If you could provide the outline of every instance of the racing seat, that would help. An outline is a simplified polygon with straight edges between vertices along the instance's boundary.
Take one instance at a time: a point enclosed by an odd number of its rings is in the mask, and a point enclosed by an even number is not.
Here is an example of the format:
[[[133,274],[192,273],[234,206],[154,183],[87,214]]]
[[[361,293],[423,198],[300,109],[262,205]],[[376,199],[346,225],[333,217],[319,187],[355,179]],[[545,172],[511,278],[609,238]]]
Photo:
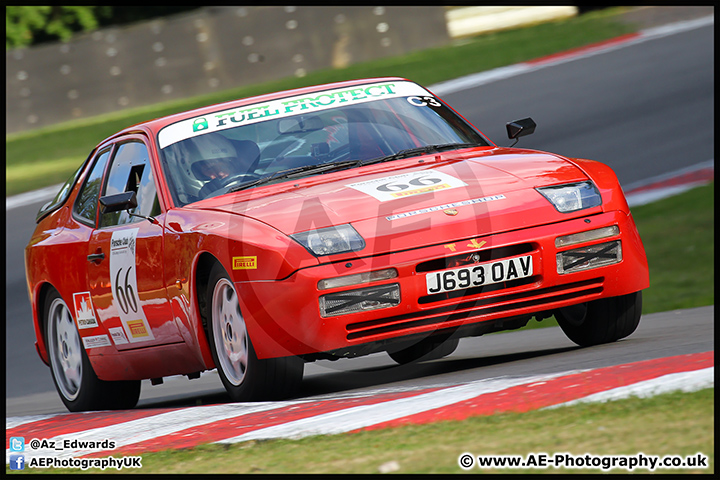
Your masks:
[[[248,140],[230,140],[233,145],[236,149],[237,155],[242,165],[247,165],[247,167],[242,170],[242,173],[247,173],[249,174],[254,173],[258,166],[260,159],[260,150],[258,145],[254,141]]]

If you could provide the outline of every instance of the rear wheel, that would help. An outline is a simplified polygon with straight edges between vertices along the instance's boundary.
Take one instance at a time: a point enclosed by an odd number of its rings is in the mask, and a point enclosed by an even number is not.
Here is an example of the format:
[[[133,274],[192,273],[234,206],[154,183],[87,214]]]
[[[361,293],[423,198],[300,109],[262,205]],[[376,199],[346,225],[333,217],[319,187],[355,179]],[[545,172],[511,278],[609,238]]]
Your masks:
[[[613,342],[628,336],[633,333],[639,324],[642,307],[642,291],[630,294],[602,299],[556,310],[555,316],[560,326],[569,339],[581,346],[588,346]]]
[[[44,316],[46,337],[52,377],[61,399],[67,408],[72,412],[109,409],[127,409],[135,406],[139,398],[141,385],[139,380],[110,382],[101,380],[95,375],[70,312],[66,304],[57,292],[53,290],[46,299]]]
[[[220,264],[216,264],[210,274],[207,295],[207,309],[208,327],[212,356],[223,384],[233,401],[271,400],[284,398],[291,395],[299,386],[302,379],[304,364],[303,360],[296,356],[267,359],[257,359],[240,307],[237,293],[228,275]]]
[[[459,338],[443,339],[439,339],[430,337],[422,340],[415,344],[398,351],[388,352],[389,357],[400,365],[416,362],[433,360],[442,358],[448,356],[456,350],[459,342]]]

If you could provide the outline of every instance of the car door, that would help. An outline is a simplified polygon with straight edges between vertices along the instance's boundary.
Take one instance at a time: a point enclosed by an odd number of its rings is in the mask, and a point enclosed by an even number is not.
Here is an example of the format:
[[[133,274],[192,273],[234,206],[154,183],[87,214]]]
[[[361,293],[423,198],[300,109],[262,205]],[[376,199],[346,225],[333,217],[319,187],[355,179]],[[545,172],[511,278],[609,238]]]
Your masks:
[[[97,212],[98,219],[88,245],[88,278],[89,292],[99,320],[107,329],[116,348],[122,350],[183,341],[173,318],[164,281],[163,268],[163,220],[147,146],[140,135],[126,137],[116,142],[100,197],[131,191],[136,191],[138,205],[134,209],[108,213]],[[146,218],[155,218],[158,222],[151,222]]]

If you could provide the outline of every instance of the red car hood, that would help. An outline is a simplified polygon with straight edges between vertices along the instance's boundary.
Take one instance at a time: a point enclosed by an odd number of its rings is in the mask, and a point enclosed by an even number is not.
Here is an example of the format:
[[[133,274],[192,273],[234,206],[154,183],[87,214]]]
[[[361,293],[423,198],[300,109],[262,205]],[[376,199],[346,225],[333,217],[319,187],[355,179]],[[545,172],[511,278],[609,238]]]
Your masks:
[[[533,187],[582,181],[588,178],[577,166],[562,157],[535,151],[494,148],[489,150],[444,153],[438,162],[427,156],[305,178],[210,199],[196,206],[252,217],[288,234],[342,224],[351,223],[370,245],[386,237],[393,238],[392,249],[402,248],[402,238],[408,239],[408,246],[445,241],[448,237],[448,228],[458,238],[477,236],[569,219],[573,215],[560,213]],[[408,238],[411,232],[422,235],[423,239]],[[480,219],[484,219],[484,228],[480,228]],[[591,213],[585,209],[580,215]]]

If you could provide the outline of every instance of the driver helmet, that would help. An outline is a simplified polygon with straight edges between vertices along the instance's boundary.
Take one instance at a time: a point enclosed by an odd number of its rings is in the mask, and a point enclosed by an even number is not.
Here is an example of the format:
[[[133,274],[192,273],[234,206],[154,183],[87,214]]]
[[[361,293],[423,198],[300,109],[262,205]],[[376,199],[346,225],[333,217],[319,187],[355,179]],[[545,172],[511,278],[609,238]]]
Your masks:
[[[237,173],[237,163],[238,161],[236,149],[230,141],[223,136],[217,133],[210,133],[190,139],[192,146],[189,150],[190,154],[191,169],[196,178],[202,181],[207,181],[226,178]]]

